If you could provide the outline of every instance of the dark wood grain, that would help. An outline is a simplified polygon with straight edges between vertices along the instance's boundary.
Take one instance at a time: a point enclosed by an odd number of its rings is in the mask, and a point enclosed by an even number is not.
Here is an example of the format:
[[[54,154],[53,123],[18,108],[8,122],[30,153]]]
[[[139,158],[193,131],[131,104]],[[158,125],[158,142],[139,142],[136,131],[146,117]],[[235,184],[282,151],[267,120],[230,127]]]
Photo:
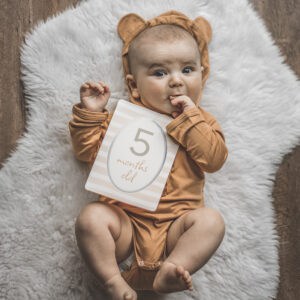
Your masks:
[[[0,72],[0,168],[15,148],[16,141],[26,129],[26,113],[24,101],[22,82],[20,82],[20,57],[19,48],[24,38],[24,34],[35,25],[38,20],[45,20],[49,17],[61,12],[69,6],[76,4],[78,0],[12,0],[8,1],[0,0],[0,49],[1,53]],[[276,224],[280,239],[280,283],[276,300],[295,300],[300,299],[300,262],[299,258],[300,248],[300,145],[290,153],[285,156],[277,172],[273,192],[274,206],[276,213]],[[299,24],[300,17],[299,0],[248,0],[264,21],[285,58],[286,62],[296,74],[300,77],[300,28]]]
[[[280,268],[280,282],[276,300],[296,300],[300,299],[300,201],[300,145],[290,153],[284,156],[282,163],[278,169],[273,191],[274,206],[276,213],[276,225],[280,240],[279,250]],[[285,58],[285,61],[298,76],[299,79],[300,73],[300,0],[251,0],[251,2],[258,13],[263,19],[265,24],[272,35],[282,54]]]
[[[279,232],[280,240],[279,250],[280,264],[280,282],[278,291],[277,300],[296,300],[300,299],[300,261],[299,257],[300,251],[300,170],[300,148],[298,145],[293,152],[285,156],[282,163],[279,168],[276,175],[276,180],[273,192],[274,204],[277,217],[277,231]]]
[[[68,7],[77,3],[77,0],[21,0],[9,0],[11,1],[0,0],[0,49],[1,53],[0,70],[0,159],[0,168],[15,148],[17,140],[26,129],[26,112],[24,99],[22,82],[20,80],[20,46],[24,39],[25,33],[30,29],[40,20],[45,20],[49,17],[61,12]]]
[[[250,2],[263,20],[268,29],[271,33],[276,43],[279,47],[285,59],[285,61],[298,76],[300,76],[300,21],[300,0],[250,0]]]

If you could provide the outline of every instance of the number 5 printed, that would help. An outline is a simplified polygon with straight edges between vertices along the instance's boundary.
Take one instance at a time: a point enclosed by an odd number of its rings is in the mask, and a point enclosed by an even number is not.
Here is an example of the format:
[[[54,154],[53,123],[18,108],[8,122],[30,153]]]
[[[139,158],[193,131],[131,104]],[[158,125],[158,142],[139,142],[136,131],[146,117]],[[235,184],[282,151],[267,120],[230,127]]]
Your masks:
[[[145,146],[145,150],[143,152],[139,152],[135,151],[133,147],[130,147],[131,152],[136,155],[138,156],[142,156],[146,155],[149,151],[150,147],[148,142],[146,140],[139,137],[141,132],[151,135],[155,134],[154,133],[141,128],[138,128],[138,130],[134,140],[137,142],[142,142]]]

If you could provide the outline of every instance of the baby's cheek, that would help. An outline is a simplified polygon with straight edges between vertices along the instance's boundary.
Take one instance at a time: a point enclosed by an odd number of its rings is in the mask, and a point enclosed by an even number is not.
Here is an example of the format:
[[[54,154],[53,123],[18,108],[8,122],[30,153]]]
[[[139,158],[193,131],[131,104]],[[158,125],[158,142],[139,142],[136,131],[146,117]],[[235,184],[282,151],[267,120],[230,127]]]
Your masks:
[[[197,103],[202,94],[202,86],[198,84],[199,85],[195,87],[191,92],[191,97],[190,97],[194,103],[194,104],[198,104]]]
[[[164,92],[164,88],[161,84],[157,83],[151,85],[151,90],[154,94],[158,95],[162,95]]]
[[[152,80],[145,80],[141,86],[140,87],[141,92],[143,92],[143,93],[148,95],[148,97],[150,93],[156,93],[159,88],[159,85]]]

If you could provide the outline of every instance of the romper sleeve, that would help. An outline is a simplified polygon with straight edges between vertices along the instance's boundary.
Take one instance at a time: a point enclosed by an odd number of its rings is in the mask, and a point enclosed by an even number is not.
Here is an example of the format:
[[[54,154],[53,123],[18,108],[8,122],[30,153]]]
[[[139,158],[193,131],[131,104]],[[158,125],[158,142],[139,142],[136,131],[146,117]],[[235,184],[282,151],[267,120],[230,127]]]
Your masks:
[[[207,112],[202,107],[194,107],[182,113],[176,118],[169,123],[166,127],[167,133],[186,150],[189,155],[202,170],[209,173],[215,172],[221,168],[227,159],[228,154],[228,150],[225,143],[225,138],[220,126],[213,115]]]
[[[101,144],[108,126],[111,116],[105,108],[103,112],[93,112],[86,109],[82,107],[81,103],[78,103],[73,106],[72,113],[72,119],[69,123],[69,129],[74,152],[75,155],[78,160],[92,164],[96,156]]]

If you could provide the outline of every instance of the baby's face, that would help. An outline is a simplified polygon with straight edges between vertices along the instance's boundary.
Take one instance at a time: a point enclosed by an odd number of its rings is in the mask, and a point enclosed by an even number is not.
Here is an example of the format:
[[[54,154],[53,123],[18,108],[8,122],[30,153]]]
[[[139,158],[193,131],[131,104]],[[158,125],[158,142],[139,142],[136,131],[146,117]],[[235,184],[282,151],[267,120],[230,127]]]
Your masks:
[[[152,41],[148,40],[140,45],[134,59],[133,71],[134,75],[127,75],[127,79],[131,87],[133,98],[139,98],[141,102],[147,107],[161,113],[170,114],[178,109],[170,103],[170,96],[186,95],[196,104],[200,101],[202,85],[202,75],[199,50],[196,41],[192,38],[186,38],[169,43],[165,42]]]

